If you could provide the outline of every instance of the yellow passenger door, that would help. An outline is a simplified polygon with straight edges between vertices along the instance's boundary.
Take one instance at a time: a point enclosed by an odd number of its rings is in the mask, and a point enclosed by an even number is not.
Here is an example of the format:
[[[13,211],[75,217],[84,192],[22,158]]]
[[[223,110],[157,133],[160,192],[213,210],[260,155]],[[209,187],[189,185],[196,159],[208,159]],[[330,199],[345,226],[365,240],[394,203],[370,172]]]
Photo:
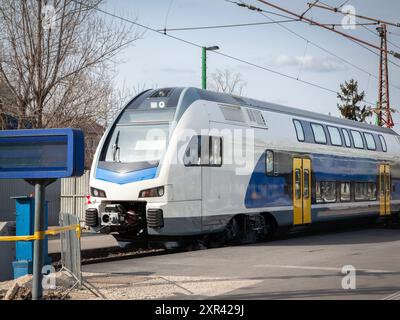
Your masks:
[[[293,220],[293,224],[296,225],[311,224],[311,159],[295,158],[293,160],[293,211],[294,215]]]
[[[380,215],[382,216],[386,216],[391,214],[391,183],[390,170],[390,166],[385,164],[383,164],[379,166],[379,191],[380,211]]]

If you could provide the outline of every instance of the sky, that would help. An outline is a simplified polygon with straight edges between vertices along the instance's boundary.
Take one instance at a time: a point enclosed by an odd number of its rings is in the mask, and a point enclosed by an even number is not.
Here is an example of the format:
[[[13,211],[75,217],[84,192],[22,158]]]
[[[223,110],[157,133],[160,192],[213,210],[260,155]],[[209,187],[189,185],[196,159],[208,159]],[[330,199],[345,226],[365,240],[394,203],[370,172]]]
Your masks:
[[[375,49],[368,50],[344,37],[316,26],[300,22],[229,28],[183,31],[168,31],[169,34],[203,46],[220,46],[220,52],[249,62],[335,91],[330,92],[211,52],[208,53],[208,74],[218,69],[227,69],[240,74],[247,84],[243,91],[244,96],[336,116],[340,116],[337,106],[338,99],[335,92],[339,91],[340,84],[353,78],[358,81],[360,90],[366,91],[365,101],[377,102],[378,86],[379,51]],[[116,86],[139,87],[201,86],[201,49],[147,30],[143,38],[135,42],[133,46],[124,50],[118,57],[122,62],[116,68]],[[139,23],[156,29],[238,24],[271,21],[263,15],[223,0],[108,0],[102,9],[128,19],[135,19]],[[399,23],[400,0],[349,0],[346,5],[352,5],[358,14]],[[390,84],[396,87],[390,87],[391,107],[400,109],[400,59],[389,56],[398,66],[389,63]],[[356,26],[355,30],[347,30],[337,27],[341,31],[379,46],[381,41],[375,30],[376,26]],[[313,7],[305,16],[321,23],[341,24],[344,16]],[[307,3],[315,0],[267,0],[273,3],[300,14],[308,8]],[[389,26],[389,50],[400,51],[400,28]],[[242,0],[244,2],[272,12],[286,14],[255,0]],[[396,131],[400,133],[400,111],[393,115]],[[322,2],[335,7],[343,4],[346,0],[325,0]],[[269,13],[264,14],[275,20],[287,20]],[[297,33],[300,37],[284,29],[283,26]],[[367,22],[357,18],[356,23]],[[340,59],[345,59],[349,64]]]

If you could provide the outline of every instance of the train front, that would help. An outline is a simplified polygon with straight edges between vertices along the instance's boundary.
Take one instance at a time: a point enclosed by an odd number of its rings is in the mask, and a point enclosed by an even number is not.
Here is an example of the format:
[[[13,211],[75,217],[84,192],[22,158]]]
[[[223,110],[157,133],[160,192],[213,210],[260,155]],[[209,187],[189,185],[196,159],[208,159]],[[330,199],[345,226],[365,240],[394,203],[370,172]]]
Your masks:
[[[147,227],[156,229],[163,227],[163,219],[162,210],[149,206],[149,202],[159,202],[166,201],[165,197],[167,185],[159,175],[160,168],[167,149],[169,138],[174,126],[174,119],[179,99],[183,89],[177,88],[171,88],[146,91],[135,98],[127,105],[104,135],[97,149],[93,162],[90,179],[90,199],[85,218],[86,225],[96,232],[109,233],[115,233],[117,240],[126,241],[145,239]]]

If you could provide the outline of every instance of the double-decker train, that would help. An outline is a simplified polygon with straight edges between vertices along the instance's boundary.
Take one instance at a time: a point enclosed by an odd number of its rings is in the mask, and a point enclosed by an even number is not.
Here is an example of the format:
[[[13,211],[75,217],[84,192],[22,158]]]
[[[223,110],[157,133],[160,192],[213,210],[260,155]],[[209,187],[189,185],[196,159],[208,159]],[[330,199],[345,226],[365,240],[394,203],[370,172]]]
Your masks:
[[[251,241],[268,236],[279,228],[291,228],[354,218],[391,219],[399,217],[400,204],[400,136],[390,129],[237,96],[191,88],[166,88],[145,91],[128,103],[102,137],[93,161],[90,180],[91,202],[86,211],[86,224],[94,230],[114,234],[119,241],[175,241],[187,239],[209,239]]]

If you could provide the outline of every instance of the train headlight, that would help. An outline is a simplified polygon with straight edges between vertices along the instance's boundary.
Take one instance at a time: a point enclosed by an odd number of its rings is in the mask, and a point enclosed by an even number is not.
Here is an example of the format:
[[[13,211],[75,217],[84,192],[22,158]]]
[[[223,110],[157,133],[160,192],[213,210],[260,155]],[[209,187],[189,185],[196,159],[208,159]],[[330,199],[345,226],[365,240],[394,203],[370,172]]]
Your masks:
[[[164,186],[160,186],[162,187],[159,187],[143,190],[139,193],[139,198],[147,198],[156,197],[160,197],[164,196],[165,192]]]
[[[106,194],[105,191],[95,188],[91,187],[91,195],[94,197],[106,198]]]

